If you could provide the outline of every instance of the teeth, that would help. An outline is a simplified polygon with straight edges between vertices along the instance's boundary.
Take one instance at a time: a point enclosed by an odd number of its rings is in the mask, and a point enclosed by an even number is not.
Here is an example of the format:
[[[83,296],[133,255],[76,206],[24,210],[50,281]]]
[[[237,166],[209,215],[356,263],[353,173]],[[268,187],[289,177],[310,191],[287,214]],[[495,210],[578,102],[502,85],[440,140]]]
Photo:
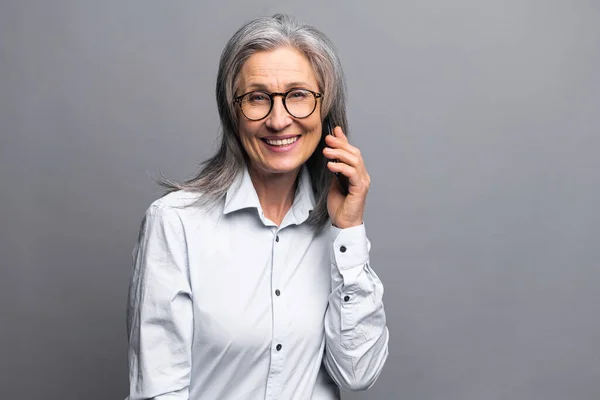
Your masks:
[[[297,135],[296,137],[284,139],[282,140],[273,140],[265,139],[265,140],[269,145],[278,146],[288,145],[293,143],[299,138]]]

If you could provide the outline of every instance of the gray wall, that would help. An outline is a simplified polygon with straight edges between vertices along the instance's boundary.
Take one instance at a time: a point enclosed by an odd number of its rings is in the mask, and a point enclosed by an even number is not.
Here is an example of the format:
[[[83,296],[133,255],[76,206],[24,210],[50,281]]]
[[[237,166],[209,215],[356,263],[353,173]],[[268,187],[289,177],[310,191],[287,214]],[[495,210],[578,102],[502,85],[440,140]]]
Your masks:
[[[177,180],[192,176],[200,161],[214,152],[218,126],[213,90],[219,53],[230,35],[247,19],[280,11],[293,13],[327,33],[339,47],[348,76],[352,141],[362,149],[373,180],[365,222],[373,244],[372,263],[384,282],[391,341],[389,361],[376,386],[369,393],[347,395],[344,399],[543,400],[596,400],[600,398],[600,212],[600,4],[596,1],[463,0],[341,2],[307,1],[130,1],[0,0],[0,390],[2,398],[37,399],[122,399],[126,393],[125,305],[132,249],[144,210],[161,192],[148,176],[160,171]]]

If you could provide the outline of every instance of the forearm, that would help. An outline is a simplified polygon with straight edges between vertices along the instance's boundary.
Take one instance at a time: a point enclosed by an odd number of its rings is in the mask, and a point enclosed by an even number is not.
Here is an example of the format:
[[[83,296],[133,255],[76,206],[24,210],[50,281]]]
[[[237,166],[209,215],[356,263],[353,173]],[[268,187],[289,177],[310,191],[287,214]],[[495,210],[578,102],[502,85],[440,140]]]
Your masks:
[[[383,285],[369,264],[369,243],[366,237],[364,225],[342,230],[331,228],[333,247],[331,251],[331,265],[332,291],[329,298],[329,305],[325,320],[326,352],[324,362],[330,374],[339,386],[347,390],[364,390],[373,385],[380,373],[388,355],[388,340],[389,336],[383,303]]]

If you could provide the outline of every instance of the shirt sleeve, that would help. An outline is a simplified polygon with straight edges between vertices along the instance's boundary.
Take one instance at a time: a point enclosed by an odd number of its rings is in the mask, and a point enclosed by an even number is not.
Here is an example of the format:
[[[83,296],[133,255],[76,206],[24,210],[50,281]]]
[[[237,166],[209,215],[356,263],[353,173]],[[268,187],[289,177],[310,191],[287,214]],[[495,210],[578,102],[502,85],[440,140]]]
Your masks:
[[[147,210],[140,229],[138,241],[133,251],[134,267],[129,289],[127,314],[129,379],[130,385],[128,400],[187,400],[189,396],[189,388],[191,365],[191,345],[193,326],[192,298],[187,265],[187,250],[183,226],[177,214],[171,208],[162,208],[154,204]]]
[[[368,389],[373,385],[380,374],[388,355],[388,345],[389,335],[383,303],[383,285],[371,267],[369,261],[370,243],[367,239],[364,224],[342,230],[331,225],[330,230],[333,248],[331,250],[331,268],[332,288],[325,320],[326,349],[324,363],[333,380],[343,389],[355,391]]]

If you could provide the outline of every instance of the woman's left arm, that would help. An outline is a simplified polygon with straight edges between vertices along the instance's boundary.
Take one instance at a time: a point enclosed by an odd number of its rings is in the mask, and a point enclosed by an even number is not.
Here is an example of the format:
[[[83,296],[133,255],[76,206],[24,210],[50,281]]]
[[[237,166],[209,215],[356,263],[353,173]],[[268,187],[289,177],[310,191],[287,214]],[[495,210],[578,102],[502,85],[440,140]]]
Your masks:
[[[370,243],[366,236],[365,227],[362,220],[367,193],[370,185],[370,179],[359,150],[350,144],[341,129],[336,127],[333,136],[326,136],[327,147],[323,150],[326,157],[338,160],[327,165],[331,171],[345,175],[349,180],[348,194],[344,196],[337,181],[333,182],[328,198],[328,210],[333,225],[330,229],[332,246],[331,251],[331,268],[332,288],[325,320],[326,351],[324,361],[326,367],[334,381],[342,388],[348,390],[365,390],[372,386],[380,374],[388,355],[388,343],[389,337],[383,303],[383,285],[371,267],[369,260]]]
[[[368,254],[370,243],[366,237],[364,225],[341,230],[332,226],[333,246],[331,253],[332,292],[329,297],[329,304],[325,319],[326,351],[324,361],[327,369],[334,380],[341,388],[348,390],[365,390],[374,384],[382,369],[388,355],[388,340],[389,336],[382,299],[384,286],[370,266]]]

